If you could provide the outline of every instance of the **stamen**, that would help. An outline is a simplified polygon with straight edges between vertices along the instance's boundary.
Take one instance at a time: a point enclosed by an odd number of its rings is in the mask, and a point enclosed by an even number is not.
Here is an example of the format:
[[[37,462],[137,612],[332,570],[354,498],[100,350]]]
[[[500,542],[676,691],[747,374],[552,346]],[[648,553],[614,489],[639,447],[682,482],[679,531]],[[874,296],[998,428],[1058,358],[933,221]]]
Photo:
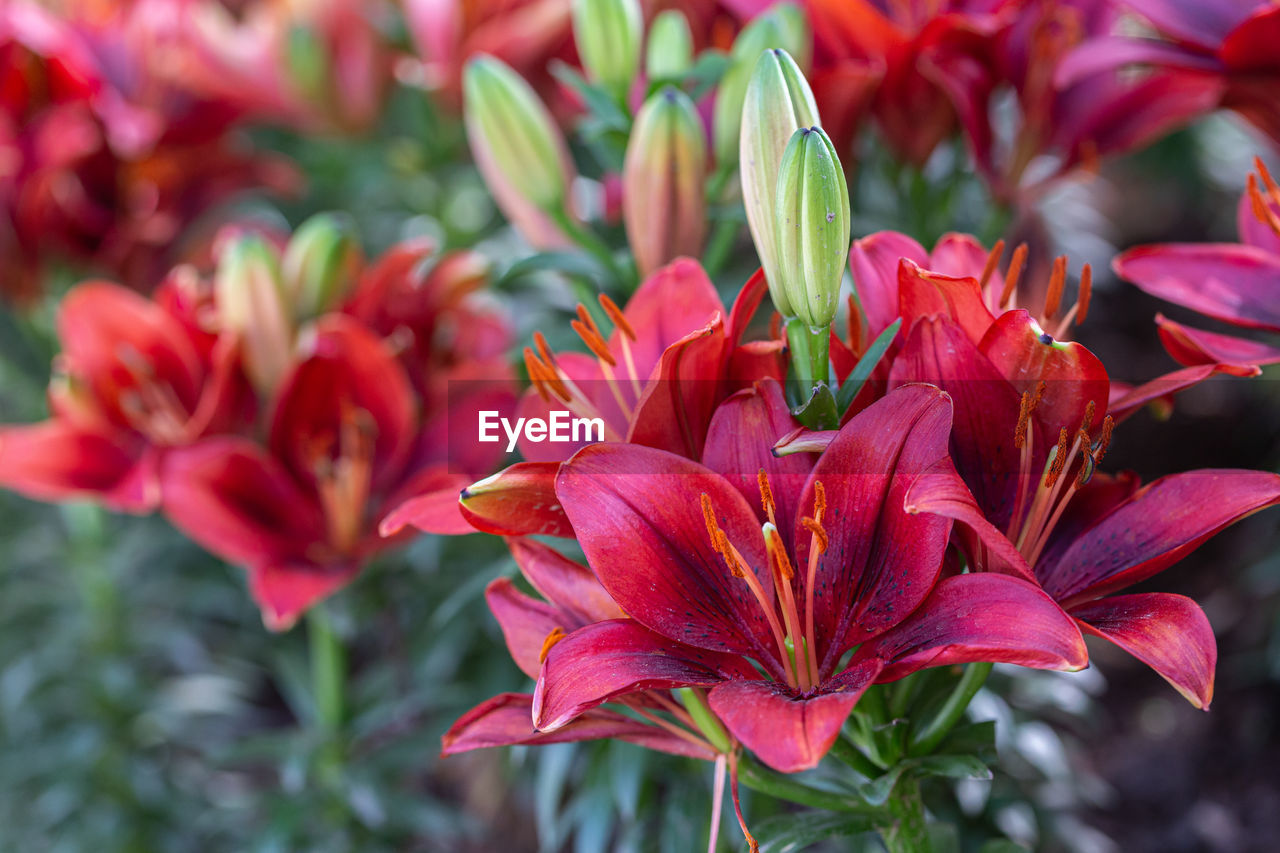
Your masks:
[[[547,366],[554,368],[556,362],[552,352],[543,334],[539,331],[534,331],[533,336],[534,342],[538,356]]]
[[[1052,452],[1049,468],[1044,480],[1044,486],[1051,489],[1055,484],[1065,468],[1069,444],[1069,436],[1065,427],[1060,430],[1058,445]]]
[[[1089,434],[1096,411],[1096,402],[1093,400],[1088,400],[1080,429],[1083,434],[1083,441],[1086,446],[1090,441]]]
[[[1248,178],[1247,190],[1250,200],[1251,210],[1255,218],[1275,231],[1280,235],[1280,215],[1271,209],[1271,202],[1280,202],[1280,197],[1273,195],[1269,197],[1263,194],[1254,175],[1250,174]]]
[[[1022,394],[1021,398],[1019,415],[1015,432],[1014,443],[1016,449],[1022,449],[1026,443],[1026,438],[1027,428],[1033,405],[1033,395],[1028,391]]]
[[[566,631],[560,627],[554,627],[547,635],[544,639],[538,658],[540,664],[544,663],[552,648],[563,639],[567,636]]]
[[[981,289],[985,289],[1002,255],[1005,248],[1005,243],[1003,239],[999,239],[994,245],[989,253],[980,278],[979,283]]]
[[[1079,288],[1079,294],[1077,303],[1076,324],[1078,326],[1084,323],[1087,317],[1091,296],[1092,274],[1091,266],[1087,263],[1082,267]]]
[[[813,537],[814,541],[810,549],[815,545],[819,554],[824,553],[827,549],[829,541],[828,534],[822,526],[816,519],[807,516],[801,518],[800,522],[803,527],[810,531]]]
[[[613,367],[618,363],[609,351],[606,343],[597,331],[579,320],[573,320],[570,325],[581,338],[589,349],[602,361]]]
[[[1260,157],[1254,156],[1254,165],[1267,189],[1268,193],[1274,197],[1280,197],[1280,188],[1272,177],[1267,167]]]
[[[1021,243],[1014,249],[1006,276],[1004,287],[1001,294],[998,306],[1002,310],[1006,308],[1014,294],[1028,254],[1028,249],[1026,243]]]
[[[758,472],[758,485],[761,497],[763,508],[770,522],[776,526],[776,519],[775,515],[776,505],[771,490],[766,470],[762,468]]]
[[[1097,447],[1093,454],[1094,463],[1100,463],[1109,448],[1111,441],[1114,424],[1114,419],[1109,413],[1103,420],[1101,435]]]
[[[599,302],[612,323],[627,337],[633,341],[637,340],[637,336],[618,305],[607,295],[602,292],[599,296]]]
[[[1063,255],[1055,258],[1049,284],[1047,290],[1044,307],[1043,317],[1046,323],[1055,316],[1060,306],[1065,283],[1067,264],[1067,257]]]
[[[536,390],[543,402],[550,403],[550,396],[544,384],[543,377],[540,369],[541,365],[531,347],[525,347],[523,351],[524,362],[532,386]]]
[[[814,518],[817,523],[821,525],[827,506],[827,502],[824,484],[819,480],[815,480],[814,485],[815,492],[814,499]]]
[[[783,581],[790,582],[795,576],[795,572],[780,535],[775,525],[769,523],[764,526],[763,531],[768,553],[773,557],[779,575]]]

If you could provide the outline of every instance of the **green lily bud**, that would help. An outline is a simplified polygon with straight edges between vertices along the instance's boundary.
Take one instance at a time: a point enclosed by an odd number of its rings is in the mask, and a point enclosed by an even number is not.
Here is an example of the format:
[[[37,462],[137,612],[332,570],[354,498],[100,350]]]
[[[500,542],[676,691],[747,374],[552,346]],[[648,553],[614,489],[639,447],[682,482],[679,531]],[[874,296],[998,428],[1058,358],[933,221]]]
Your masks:
[[[258,235],[245,235],[229,245],[220,256],[215,279],[215,292],[221,328],[239,336],[244,367],[249,380],[261,395],[271,396],[291,364],[294,339],[294,330],[277,253]]]
[[[646,74],[652,80],[677,78],[688,72],[693,62],[693,49],[692,34],[686,17],[679,10],[671,9],[662,12],[655,17],[649,29],[646,58]]]
[[[782,288],[776,240],[775,213],[780,162],[793,133],[801,128],[819,124],[818,112],[810,87],[794,61],[785,50],[773,49],[762,54],[755,67],[743,105],[740,150],[742,194],[749,227],[776,307],[785,317],[795,316],[797,311]]]
[[[704,183],[707,169],[707,146],[702,125],[693,101],[675,86],[665,86],[645,103],[638,113],[626,151],[623,174],[623,212],[627,235],[642,278],[678,256],[700,254],[706,227]]]
[[[293,307],[295,320],[311,319],[335,308],[354,287],[362,258],[352,223],[348,218],[329,214],[320,214],[310,218],[295,231],[285,250],[281,265],[284,291]]]
[[[755,68],[763,51],[780,47],[794,56],[806,58],[799,67],[807,67],[811,49],[811,40],[803,10],[792,3],[786,2],[775,5],[766,13],[756,18],[739,33],[730,52],[730,62],[718,85],[712,121],[715,158],[719,164],[736,164],[739,153],[739,140],[745,97]]]
[[[491,56],[481,54],[467,62],[463,80],[465,121],[469,142],[478,165],[494,196],[499,199],[515,195],[545,212],[561,213],[565,207],[569,181],[565,144],[548,110],[523,78],[503,62]]]
[[[769,283],[774,294],[781,290],[794,315],[814,330],[829,327],[836,314],[839,291],[850,246],[850,204],[844,172],[830,139],[819,127],[797,129],[786,148],[779,169],[775,213],[775,227],[780,288]]]
[[[286,67],[295,86],[310,100],[318,103],[324,97],[331,71],[328,53],[318,37],[310,28],[300,24],[290,27],[285,46]]]
[[[574,38],[582,64],[590,80],[604,87],[620,99],[625,97],[639,70],[641,44],[643,33],[643,18],[637,0],[574,0],[572,7],[572,19]]]

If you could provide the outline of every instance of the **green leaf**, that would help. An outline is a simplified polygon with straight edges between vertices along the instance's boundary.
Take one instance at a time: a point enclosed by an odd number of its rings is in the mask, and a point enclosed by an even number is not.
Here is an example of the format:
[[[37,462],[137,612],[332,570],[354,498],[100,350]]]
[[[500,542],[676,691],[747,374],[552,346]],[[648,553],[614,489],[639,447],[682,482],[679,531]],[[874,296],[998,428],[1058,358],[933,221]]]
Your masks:
[[[985,842],[978,850],[978,853],[1025,853],[1028,849],[1008,839],[996,839]]]
[[[946,754],[973,755],[986,762],[993,762],[996,758],[996,724],[994,719],[955,727],[936,752]]]
[[[834,395],[827,384],[823,383],[814,387],[811,395],[807,402],[793,410],[792,414],[803,424],[808,428],[816,430],[833,429],[839,424],[839,416]]]
[[[902,318],[898,318],[880,334],[865,352],[840,388],[836,403],[840,412],[846,411],[880,362],[896,335],[902,324]]]
[[[550,66],[551,74],[580,96],[595,119],[615,129],[625,132],[629,131],[631,121],[609,92],[588,82],[569,65],[561,61],[554,61]]]
[[[802,850],[810,845],[830,839],[855,837],[874,831],[874,822],[870,817],[864,816],[818,812],[803,812],[777,816],[752,827],[753,833],[761,843],[761,853],[790,853]]]
[[[534,254],[511,265],[494,284],[495,289],[501,290],[510,286],[520,279],[538,272],[551,271],[593,279],[597,278],[606,272],[599,262],[590,256],[583,253],[571,251],[550,251]]]

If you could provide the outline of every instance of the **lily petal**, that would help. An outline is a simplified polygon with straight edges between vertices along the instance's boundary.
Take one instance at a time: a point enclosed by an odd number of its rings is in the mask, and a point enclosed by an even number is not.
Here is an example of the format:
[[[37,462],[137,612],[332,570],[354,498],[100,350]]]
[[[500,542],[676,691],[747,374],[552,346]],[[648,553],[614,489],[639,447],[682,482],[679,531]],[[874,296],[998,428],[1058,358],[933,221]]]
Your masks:
[[[783,773],[799,772],[816,766],[833,744],[843,724],[863,692],[873,682],[873,675],[857,685],[808,697],[796,697],[782,684],[764,680],[735,680],[713,687],[708,697],[711,708],[724,723],[731,733],[767,765]]]
[[[1280,475],[1259,471],[1220,469],[1204,469],[1166,476],[1144,487],[1078,537],[1054,562],[1038,561],[1035,571],[1046,591],[1066,607],[1113,592],[1150,577],[1179,560],[1222,529],[1262,509],[1280,502]]]
[[[1257,366],[1280,363],[1280,349],[1261,342],[1195,329],[1169,319],[1162,314],[1156,314],[1156,321],[1159,334],[1167,352],[1179,363],[1190,366],[1219,363],[1244,366]]]
[[[259,606],[265,626],[272,631],[283,631],[292,627],[300,616],[312,606],[348,584],[359,573],[360,565],[350,562],[339,562],[322,565],[306,561],[292,562],[274,562],[248,566],[249,589],[252,597]]]
[[[1087,648],[1074,621],[1050,598],[1033,583],[1007,575],[988,573],[969,573],[940,580],[924,604],[903,623],[872,641],[868,650],[860,649],[856,659],[871,655],[887,663],[879,681],[892,681],[925,667],[982,661],[1009,663],[1040,669],[1079,670],[1088,664]]]
[[[525,462],[513,465],[489,477],[472,484],[462,490],[459,501],[462,513],[475,529],[497,535],[543,535],[572,537],[573,531],[555,493],[555,479],[560,466],[560,462]]]
[[[922,267],[929,266],[929,255],[919,243],[906,235],[891,231],[881,231],[853,242],[850,252],[850,264],[856,296],[867,319],[867,340],[873,340],[899,317],[900,309],[898,273],[900,261],[905,258]]]
[[[898,280],[901,316],[908,318],[926,318],[932,315],[939,315],[957,324],[975,342],[980,341],[995,319],[986,305],[977,279],[969,277],[954,277],[923,268],[906,258],[899,265]]]
[[[1134,388],[1119,387],[1113,390],[1113,397],[1108,406],[1108,412],[1119,423],[1146,405],[1150,404],[1171,409],[1174,395],[1216,375],[1223,374],[1241,377],[1250,377],[1259,375],[1261,371],[1256,365],[1218,364],[1198,365],[1171,372]]]
[[[1118,276],[1132,282],[1149,294],[1224,321],[1244,327],[1280,331],[1280,301],[1275,295],[1280,276],[1280,258],[1258,247],[1236,244],[1162,244],[1136,248],[1126,252],[1113,261],[1113,268]]]
[[[591,622],[621,618],[625,615],[588,568],[566,557],[544,544],[524,538],[508,538],[507,544],[523,575],[545,599],[572,618],[572,624],[561,624],[564,629],[571,630]]]
[[[154,456],[125,434],[80,430],[57,418],[40,423],[0,428],[0,485],[36,500],[53,501],[90,497],[115,510],[141,514],[153,511],[159,503],[160,491]]]
[[[384,537],[394,536],[410,526],[427,533],[446,535],[461,535],[477,532],[475,528],[463,514],[459,504],[459,493],[471,482],[469,477],[451,473],[443,469],[437,469],[416,480],[413,491],[418,493],[397,505],[394,501],[388,504],[396,507],[379,523],[379,534]]]
[[[544,643],[553,630],[572,631],[581,625],[567,625],[559,608],[521,592],[509,578],[498,578],[488,584],[485,591],[486,603],[500,625],[510,656],[523,673],[534,679],[538,677],[542,663],[540,656]]]
[[[735,577],[712,546],[702,509],[702,494],[708,496],[720,526],[770,593],[772,589],[759,525],[754,510],[727,480],[691,461],[664,451],[628,444],[597,444],[583,449],[561,468],[555,489],[592,569],[618,605],[634,619],[671,639],[713,651],[735,652],[771,662],[776,656],[772,634],[761,609],[742,579]]]
[[[442,756],[449,756],[480,748],[520,745],[542,745],[577,741],[611,739],[620,740],[667,753],[711,761],[716,757],[713,751],[692,741],[611,711],[601,709],[589,710],[567,725],[550,732],[540,732],[531,724],[532,694],[504,693],[483,702],[459,718],[442,737]]]
[[[744,665],[735,659],[691,647],[668,639],[648,629],[632,618],[594,623],[569,634],[550,649],[540,674],[533,698],[532,717],[535,727],[542,731],[552,731],[565,725],[586,711],[615,698],[650,689],[667,689],[684,686],[712,686],[724,680],[724,667],[739,672]]]
[[[1108,597],[1070,610],[1085,632],[1107,639],[1153,668],[1196,707],[1207,710],[1212,700],[1217,652],[1216,642],[1212,628],[1200,607],[1192,599],[1162,592]]]

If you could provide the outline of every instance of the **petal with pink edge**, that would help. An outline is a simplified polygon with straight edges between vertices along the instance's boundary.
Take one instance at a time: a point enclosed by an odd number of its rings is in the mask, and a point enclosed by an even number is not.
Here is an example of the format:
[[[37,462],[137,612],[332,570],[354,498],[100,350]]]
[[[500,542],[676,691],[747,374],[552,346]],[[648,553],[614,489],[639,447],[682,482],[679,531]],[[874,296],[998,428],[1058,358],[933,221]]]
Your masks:
[[[850,253],[850,264],[856,295],[867,320],[867,339],[872,340],[897,319],[900,313],[898,274],[900,260],[905,258],[922,267],[928,267],[929,255],[920,244],[907,235],[889,231],[882,231],[854,241]]]
[[[51,501],[91,497],[116,510],[135,513],[154,511],[159,502],[159,487],[153,458],[135,437],[132,441],[127,434],[100,433],[77,429],[60,420],[54,419],[34,424],[0,428],[0,485],[36,500]]]
[[[615,712],[599,709],[587,711],[573,721],[551,732],[540,732],[532,726],[532,694],[504,693],[487,700],[466,713],[454,723],[442,737],[442,755],[449,756],[475,749],[519,745],[541,745],[588,740],[615,739],[672,754],[714,761],[716,753],[691,739],[685,739],[652,725],[648,725]]]
[[[1261,342],[1192,328],[1169,319],[1161,314],[1157,314],[1156,319],[1159,334],[1167,352],[1179,363],[1189,366],[1209,364],[1224,364],[1246,366],[1258,366],[1280,363],[1280,349]]]
[[[572,618],[572,624],[562,624],[563,629],[571,630],[591,622],[620,618],[626,616],[588,568],[566,557],[544,544],[525,538],[508,538],[507,544],[522,573],[532,586],[551,603]]]
[[[558,608],[546,602],[535,599],[520,591],[509,578],[499,578],[491,582],[485,589],[486,603],[500,626],[510,655],[522,672],[534,679],[538,677],[542,662],[540,657],[544,643],[553,630],[572,631],[581,625],[565,624],[566,620]]]
[[[361,566],[348,562],[326,565],[300,561],[248,565],[250,594],[260,607],[264,623],[271,631],[282,631],[291,628],[306,610],[348,584],[359,572]]]
[[[1183,596],[1165,593],[1145,593],[1110,597],[1072,608],[1071,615],[1077,618],[1084,632],[1107,639],[1153,668],[1196,707],[1207,710],[1213,697],[1217,647],[1213,630],[1202,610],[1194,601]]]
[[[1223,321],[1246,327],[1280,331],[1280,299],[1275,295],[1280,284],[1280,257],[1258,247],[1236,244],[1166,244],[1138,247],[1122,254],[1112,263],[1116,274],[1150,294]]]
[[[499,535],[543,535],[572,537],[573,531],[555,493],[555,479],[560,467],[560,462],[525,462],[518,463],[463,489],[458,500],[464,517],[479,531]]]

